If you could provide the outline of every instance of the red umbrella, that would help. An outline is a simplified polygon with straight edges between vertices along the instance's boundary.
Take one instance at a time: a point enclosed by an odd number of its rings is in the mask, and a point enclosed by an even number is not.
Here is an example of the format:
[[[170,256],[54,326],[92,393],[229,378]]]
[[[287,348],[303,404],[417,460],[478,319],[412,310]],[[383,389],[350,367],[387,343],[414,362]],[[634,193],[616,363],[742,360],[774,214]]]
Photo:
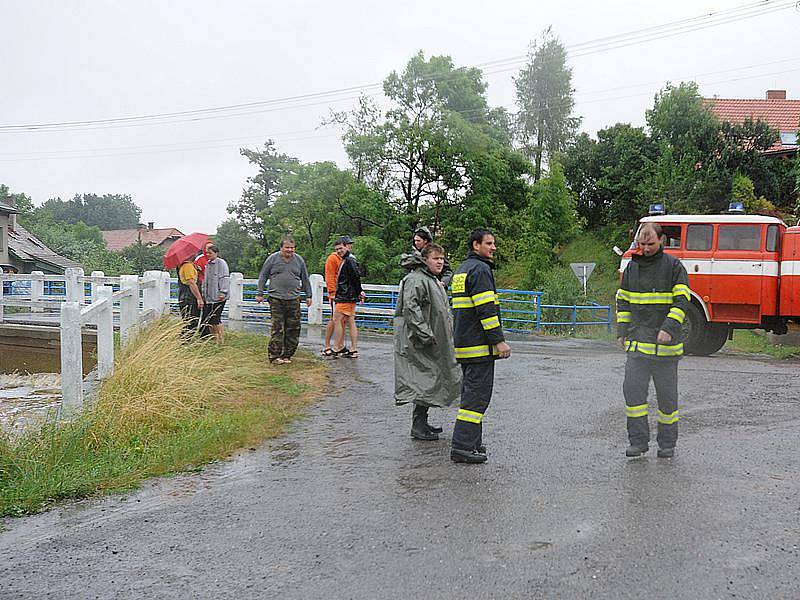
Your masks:
[[[163,257],[163,264],[166,269],[176,268],[182,263],[188,260],[193,260],[198,253],[204,249],[209,237],[207,234],[199,233],[195,232],[178,239],[172,244]]]

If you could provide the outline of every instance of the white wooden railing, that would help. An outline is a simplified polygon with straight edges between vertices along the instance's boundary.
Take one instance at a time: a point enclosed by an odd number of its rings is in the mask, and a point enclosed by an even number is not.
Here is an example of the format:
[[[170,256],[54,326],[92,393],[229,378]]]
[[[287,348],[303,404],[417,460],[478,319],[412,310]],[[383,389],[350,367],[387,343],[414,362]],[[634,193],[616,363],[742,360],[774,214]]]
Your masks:
[[[0,323],[4,317],[4,306],[27,308],[32,312],[40,313],[47,309],[59,309],[62,400],[61,412],[71,413],[82,406],[84,397],[82,330],[83,325],[95,325],[97,332],[97,377],[101,380],[113,374],[114,356],[114,314],[119,313],[120,342],[123,347],[129,343],[141,325],[164,314],[170,308],[170,277],[168,272],[148,271],[141,277],[126,274],[120,277],[107,277],[101,272],[94,272],[87,278],[81,268],[68,268],[63,276],[48,275],[38,272],[26,275],[1,275],[0,282],[30,282],[29,293],[6,295],[0,284]],[[44,283],[48,281],[65,283],[64,294],[44,294]],[[85,283],[91,285],[91,296],[86,298]],[[120,289],[114,293],[112,285],[117,285]]]
[[[84,400],[83,359],[81,330],[86,325],[94,325],[97,331],[97,377],[101,380],[113,374],[115,315],[118,323],[121,346],[127,345],[141,325],[168,312],[173,301],[170,296],[171,282],[169,273],[160,271],[148,271],[141,277],[134,275],[123,275],[119,277],[106,277],[103,272],[94,271],[87,277],[81,268],[70,268],[62,275],[46,275],[40,271],[27,274],[0,274],[0,324],[4,319],[4,307],[22,308],[38,315],[32,321],[46,318],[46,313],[58,313],[61,343],[62,411],[69,413],[82,406]],[[257,279],[245,279],[241,273],[231,273],[229,300],[226,307],[229,323],[235,327],[254,315],[260,306],[254,301],[244,299],[244,285],[257,286]],[[324,301],[324,277],[313,273],[310,277],[312,288],[312,303],[308,310],[308,325],[322,326],[324,313],[330,310]],[[358,314],[390,316],[393,309],[358,305]],[[366,292],[392,293],[397,291],[397,286],[364,284]],[[11,295],[4,295],[2,282],[10,282],[18,287]],[[57,293],[46,290],[45,282],[64,284]],[[86,295],[86,284],[90,284],[90,296]]]

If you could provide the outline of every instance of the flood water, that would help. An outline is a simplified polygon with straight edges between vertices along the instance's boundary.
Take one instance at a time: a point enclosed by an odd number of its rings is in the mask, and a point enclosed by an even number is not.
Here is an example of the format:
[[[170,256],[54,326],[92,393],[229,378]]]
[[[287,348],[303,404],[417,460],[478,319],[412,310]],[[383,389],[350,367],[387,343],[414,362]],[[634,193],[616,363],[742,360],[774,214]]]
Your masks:
[[[60,354],[58,348],[32,349],[0,344],[0,374],[25,373],[29,374],[40,373],[60,373]],[[96,358],[93,354],[85,352],[83,358],[83,367],[84,375],[89,373],[96,363]]]
[[[46,347],[39,349],[0,344],[0,433],[16,434],[45,420],[53,418],[61,402],[60,352],[58,348]],[[93,353],[84,353],[83,360],[84,375],[88,374],[97,362]]]

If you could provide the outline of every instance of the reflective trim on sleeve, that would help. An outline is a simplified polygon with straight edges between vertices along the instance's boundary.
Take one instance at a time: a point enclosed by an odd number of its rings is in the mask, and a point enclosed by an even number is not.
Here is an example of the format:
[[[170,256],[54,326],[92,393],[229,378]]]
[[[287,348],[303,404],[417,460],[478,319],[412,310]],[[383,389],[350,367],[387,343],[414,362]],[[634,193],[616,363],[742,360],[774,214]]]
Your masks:
[[[459,409],[456,419],[462,421],[464,421],[476,424],[481,424],[483,416],[483,414],[478,412],[465,409]]]
[[[476,307],[487,303],[491,303],[496,301],[495,292],[491,290],[479,293],[471,296],[471,300]]]
[[[631,321],[632,313],[628,311],[619,311],[617,314],[617,323],[630,323]]]
[[[661,304],[673,304],[673,293],[667,292],[632,292],[621,288],[617,291],[616,298],[619,301],[626,301],[632,304],[646,305]]]
[[[481,320],[481,324],[484,330],[489,330],[500,327],[500,321],[497,315],[487,318]]]
[[[683,284],[676,284],[672,289],[672,295],[676,297],[683,295],[687,300],[691,300],[690,293],[690,289],[687,285]]]
[[[672,307],[667,315],[668,318],[672,318],[680,324],[684,324],[686,314],[683,310],[677,307]]]
[[[475,307],[472,301],[469,297],[465,297],[453,297],[452,305],[454,309],[470,309]]]
[[[464,347],[455,347],[455,354],[456,358],[476,358],[486,356],[490,356],[490,350],[488,345],[478,345],[480,346]]]
[[[625,407],[626,416],[630,418],[634,418],[645,417],[648,415],[648,404],[641,404],[643,405],[629,406]]]
[[[659,410],[658,413],[658,422],[662,424],[668,425],[676,423],[679,421],[679,411],[677,410],[672,413],[668,414],[664,413]]]

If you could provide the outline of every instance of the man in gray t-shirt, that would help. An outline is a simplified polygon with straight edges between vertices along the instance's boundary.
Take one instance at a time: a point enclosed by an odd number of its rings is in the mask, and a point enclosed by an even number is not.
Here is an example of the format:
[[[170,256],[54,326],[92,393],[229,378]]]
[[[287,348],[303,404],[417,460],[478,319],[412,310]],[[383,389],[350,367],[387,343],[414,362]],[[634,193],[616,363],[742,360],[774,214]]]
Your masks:
[[[259,303],[263,302],[263,295],[265,284],[269,279],[269,286],[267,294],[271,312],[272,325],[270,342],[268,349],[270,362],[281,364],[290,363],[299,343],[301,324],[300,291],[305,293],[307,307],[312,303],[312,291],[305,262],[301,256],[295,253],[295,242],[289,236],[282,238],[280,251],[272,254],[265,261],[260,272],[256,299]]]

